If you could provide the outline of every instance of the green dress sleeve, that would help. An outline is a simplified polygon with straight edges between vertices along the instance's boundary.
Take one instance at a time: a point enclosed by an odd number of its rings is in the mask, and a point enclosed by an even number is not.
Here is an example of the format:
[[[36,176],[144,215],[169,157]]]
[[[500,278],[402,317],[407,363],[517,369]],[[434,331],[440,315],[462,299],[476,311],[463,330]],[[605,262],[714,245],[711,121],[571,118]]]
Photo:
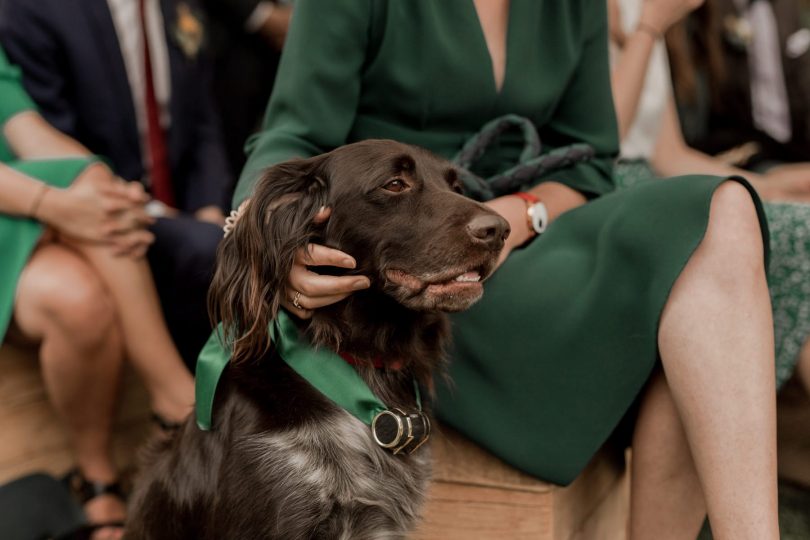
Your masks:
[[[602,0],[586,0],[579,3],[582,26],[582,44],[580,61],[550,120],[538,130],[544,145],[555,147],[576,143],[587,143],[595,149],[596,157],[588,162],[552,172],[542,177],[538,181],[552,180],[566,185],[592,198],[614,190],[612,174],[614,162],[619,152],[619,141],[617,124],[611,90],[608,51],[609,40],[607,23],[606,2]]]
[[[327,2],[314,2],[303,0],[296,3],[278,73],[276,85],[265,116],[262,131],[247,142],[246,150],[250,156],[238,182],[233,201],[235,207],[250,194],[261,170],[269,166],[294,157],[309,157],[332,149],[344,143],[352,126],[360,94],[361,70],[365,57],[370,25],[370,0],[331,0]]]
[[[7,120],[22,111],[35,109],[34,104],[24,90],[21,84],[21,77],[19,69],[9,64],[4,52],[0,48],[0,126],[4,125]]]

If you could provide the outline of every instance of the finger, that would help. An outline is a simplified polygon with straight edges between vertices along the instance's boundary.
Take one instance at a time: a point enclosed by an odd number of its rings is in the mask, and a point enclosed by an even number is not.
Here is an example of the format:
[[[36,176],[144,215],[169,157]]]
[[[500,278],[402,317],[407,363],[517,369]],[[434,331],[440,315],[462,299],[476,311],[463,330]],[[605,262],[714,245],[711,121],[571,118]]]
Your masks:
[[[297,264],[309,266],[333,266],[351,269],[356,267],[356,262],[354,258],[344,252],[318,244],[308,244],[306,248],[299,249],[296,253],[295,261]]]
[[[129,251],[128,256],[133,259],[138,260],[143,258],[146,254],[150,245],[141,245]]]
[[[120,211],[111,216],[105,224],[105,233],[109,235],[114,235],[126,233],[133,230],[142,229],[154,223],[155,219],[147,214],[143,207],[135,207],[124,211]]]
[[[124,198],[105,194],[100,201],[100,205],[106,214],[110,215],[125,211],[132,208],[133,202],[127,198]]]
[[[98,186],[98,190],[101,195],[129,200],[130,196],[128,187],[125,183],[116,181],[116,182],[106,181]]]
[[[118,237],[119,237],[133,230],[131,223],[118,218],[108,220],[102,224],[101,228],[102,236],[107,239],[113,241],[118,241]]]
[[[320,308],[334,304],[348,297],[352,293],[342,293],[344,294],[339,294],[317,297],[309,297],[303,294],[300,295],[297,299],[299,305],[305,310],[311,311]]]
[[[289,312],[293,314],[297,317],[301,319],[310,319],[315,311],[295,307],[289,299],[283,298],[281,301],[281,305]]]
[[[328,220],[331,214],[331,208],[327,207],[321,207],[318,213],[313,217],[313,223],[317,224],[321,224]]]
[[[116,238],[114,245],[114,254],[121,256],[141,257],[145,253],[149,246],[154,240],[154,235],[147,231],[141,230],[137,230]]]
[[[336,276],[320,275],[306,270],[298,271],[294,268],[289,277],[288,282],[290,287],[311,298],[326,297],[338,295],[346,295],[359,290],[370,288],[370,280],[364,276]]]
[[[157,219],[148,214],[143,206],[138,205],[128,210],[126,219],[129,219],[135,227],[144,227],[153,224]]]
[[[138,182],[126,182],[127,193],[130,199],[134,202],[140,203],[144,203],[149,200],[149,196],[146,192],[142,184]]]

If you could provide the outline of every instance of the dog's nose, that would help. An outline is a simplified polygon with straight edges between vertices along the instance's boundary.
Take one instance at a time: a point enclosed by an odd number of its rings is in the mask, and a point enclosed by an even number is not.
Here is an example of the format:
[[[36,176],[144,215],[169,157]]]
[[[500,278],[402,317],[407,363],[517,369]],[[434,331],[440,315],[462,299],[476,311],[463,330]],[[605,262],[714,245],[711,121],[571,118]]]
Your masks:
[[[485,244],[490,248],[496,250],[500,250],[505,240],[508,236],[510,232],[510,227],[508,222],[499,215],[489,214],[482,214],[473,218],[467,225],[467,231],[474,241]]]

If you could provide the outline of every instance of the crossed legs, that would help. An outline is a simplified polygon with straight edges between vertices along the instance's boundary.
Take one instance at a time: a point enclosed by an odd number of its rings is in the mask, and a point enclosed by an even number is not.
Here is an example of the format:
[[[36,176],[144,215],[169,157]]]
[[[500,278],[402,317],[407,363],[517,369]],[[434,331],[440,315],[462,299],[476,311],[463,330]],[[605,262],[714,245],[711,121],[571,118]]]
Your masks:
[[[104,483],[114,482],[117,475],[110,453],[111,424],[117,398],[120,375],[125,353],[143,379],[150,395],[153,410],[169,421],[180,421],[189,414],[193,405],[193,378],[184,365],[166,329],[146,262],[112,256],[107,249],[78,244],[50,242],[38,247],[20,277],[14,309],[14,327],[27,340],[40,343],[40,357],[44,380],[52,403],[68,429],[79,469],[88,480]],[[84,507],[91,523],[121,520],[124,516],[124,505],[116,496],[106,495],[91,499]],[[105,530],[99,533],[105,538],[119,537],[121,531]]]
[[[48,244],[37,249],[19,280],[14,311],[15,327],[26,339],[40,343],[39,355],[45,384],[52,404],[66,426],[73,447],[78,468],[87,479],[103,483],[113,483],[118,475],[110,453],[111,424],[116,402],[123,359],[123,348],[114,305],[94,272],[80,256],[57,244]],[[125,516],[123,502],[111,494],[89,500],[84,508],[92,523],[119,521]]]
[[[653,377],[645,392],[634,440],[630,538],[695,538],[707,510],[715,539],[778,539],[776,475],[774,353],[770,303],[765,276],[761,237],[751,196],[738,183],[726,182],[715,191],[706,235],[675,284],[661,318],[658,343],[664,369]]]

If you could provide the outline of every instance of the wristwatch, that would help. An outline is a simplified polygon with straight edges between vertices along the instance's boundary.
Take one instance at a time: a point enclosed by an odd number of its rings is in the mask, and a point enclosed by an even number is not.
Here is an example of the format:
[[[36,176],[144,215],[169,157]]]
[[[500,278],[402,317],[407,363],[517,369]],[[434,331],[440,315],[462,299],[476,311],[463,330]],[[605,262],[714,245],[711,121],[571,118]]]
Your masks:
[[[527,218],[529,229],[533,231],[536,235],[540,235],[546,230],[548,222],[548,212],[544,203],[537,197],[531,193],[523,192],[517,192],[513,194],[526,202]]]

